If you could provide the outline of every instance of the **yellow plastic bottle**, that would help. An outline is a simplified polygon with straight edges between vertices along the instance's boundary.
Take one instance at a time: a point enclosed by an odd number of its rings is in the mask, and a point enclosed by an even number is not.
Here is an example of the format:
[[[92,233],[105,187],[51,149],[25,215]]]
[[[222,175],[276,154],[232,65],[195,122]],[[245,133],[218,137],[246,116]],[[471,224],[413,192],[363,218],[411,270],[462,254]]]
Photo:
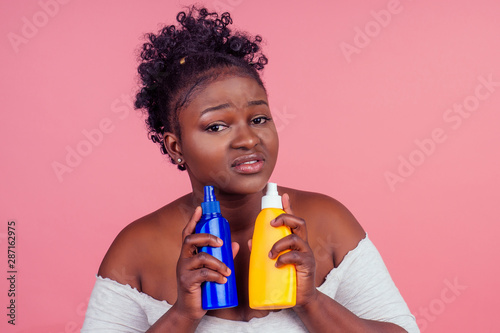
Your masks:
[[[268,183],[266,194],[262,199],[262,210],[259,214],[255,222],[250,259],[249,276],[249,306],[253,309],[281,309],[295,306],[296,302],[296,270],[295,265],[289,264],[279,268],[275,267],[276,259],[270,259],[268,255],[273,245],[280,239],[292,233],[287,226],[274,227],[270,225],[271,220],[283,214],[281,198],[278,194],[276,183]],[[289,251],[284,251],[280,255],[284,253]]]

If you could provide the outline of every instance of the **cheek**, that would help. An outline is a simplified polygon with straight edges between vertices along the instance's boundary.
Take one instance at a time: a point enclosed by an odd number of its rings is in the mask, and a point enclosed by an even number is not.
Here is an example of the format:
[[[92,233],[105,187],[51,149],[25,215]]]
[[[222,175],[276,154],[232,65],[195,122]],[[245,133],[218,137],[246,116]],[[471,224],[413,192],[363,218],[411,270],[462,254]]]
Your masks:
[[[279,146],[279,138],[277,132],[275,128],[274,128],[267,131],[262,135],[263,143],[264,141],[266,145],[268,150],[271,152],[276,154],[278,150]]]
[[[197,165],[203,165],[204,167],[208,167],[212,164],[216,163],[223,158],[224,152],[220,143],[210,141],[205,138],[201,139],[192,138],[191,140],[185,142],[184,149],[184,155],[187,162],[195,163]]]

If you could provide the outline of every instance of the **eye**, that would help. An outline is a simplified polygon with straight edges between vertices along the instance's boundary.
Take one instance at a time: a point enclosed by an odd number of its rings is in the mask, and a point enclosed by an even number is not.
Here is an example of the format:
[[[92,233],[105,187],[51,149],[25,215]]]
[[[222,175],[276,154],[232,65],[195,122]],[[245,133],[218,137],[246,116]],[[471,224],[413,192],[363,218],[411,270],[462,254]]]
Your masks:
[[[219,132],[227,128],[227,126],[222,124],[210,124],[206,129],[206,131],[211,132]]]
[[[263,124],[271,120],[271,118],[264,116],[260,116],[251,120],[252,124],[257,125]]]

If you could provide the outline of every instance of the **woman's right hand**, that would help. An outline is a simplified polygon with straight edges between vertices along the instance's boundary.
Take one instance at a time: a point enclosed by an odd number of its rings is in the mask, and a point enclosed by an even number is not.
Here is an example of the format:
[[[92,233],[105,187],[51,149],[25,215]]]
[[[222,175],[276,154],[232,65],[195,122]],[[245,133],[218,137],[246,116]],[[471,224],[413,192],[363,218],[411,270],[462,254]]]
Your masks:
[[[202,303],[201,284],[206,281],[210,281],[224,284],[231,273],[230,269],[223,263],[211,255],[202,252],[198,253],[197,248],[205,246],[219,247],[222,246],[222,240],[214,235],[204,233],[194,234],[196,224],[202,216],[202,209],[198,206],[184,229],[182,233],[182,246],[180,256],[177,265],[177,300],[175,306],[183,315],[193,320],[199,320],[208,312],[202,308]],[[238,244],[233,242],[233,256],[235,256],[239,248]]]

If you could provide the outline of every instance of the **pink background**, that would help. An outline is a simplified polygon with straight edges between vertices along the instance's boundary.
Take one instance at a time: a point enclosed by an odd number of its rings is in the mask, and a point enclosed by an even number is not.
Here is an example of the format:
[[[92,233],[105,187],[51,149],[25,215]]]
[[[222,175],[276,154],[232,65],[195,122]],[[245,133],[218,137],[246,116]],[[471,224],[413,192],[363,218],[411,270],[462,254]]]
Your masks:
[[[498,281],[499,184],[500,102],[500,1],[470,1],[392,0],[362,1],[306,1],[223,0],[204,2],[210,8],[230,10],[236,27],[263,35],[270,63],[264,74],[281,140],[280,159],[272,179],[283,185],[325,193],[339,199],[355,214],[378,247],[394,279],[414,314],[423,332],[493,332],[500,303]],[[159,29],[161,23],[171,23],[185,1],[32,1],[0,2],[1,83],[0,246],[2,269],[0,276],[0,331],[19,332],[77,332],[83,321],[86,305],[100,261],[117,233],[131,221],[150,212],[190,190],[186,175],[177,171],[148,140],[141,115],[130,107],[137,85],[135,49],[141,44],[141,34]],[[17,309],[16,326],[7,325],[7,221],[16,220],[17,286]],[[464,104],[462,114],[453,110]],[[485,86],[484,79],[496,82]],[[388,172],[394,183],[387,181]]]

